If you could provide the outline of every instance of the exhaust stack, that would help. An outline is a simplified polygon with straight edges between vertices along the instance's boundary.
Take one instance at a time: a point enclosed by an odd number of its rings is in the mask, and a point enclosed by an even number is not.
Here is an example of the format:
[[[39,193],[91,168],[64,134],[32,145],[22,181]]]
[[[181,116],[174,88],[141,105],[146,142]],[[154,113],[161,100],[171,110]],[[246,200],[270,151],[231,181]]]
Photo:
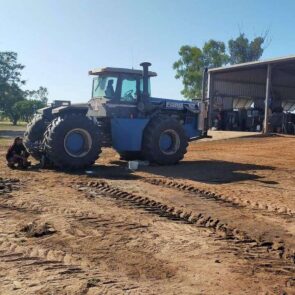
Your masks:
[[[151,66],[151,63],[147,62],[143,62],[139,65],[143,67],[143,97],[146,98],[149,96],[148,85],[148,77],[149,79],[148,72],[149,66]]]

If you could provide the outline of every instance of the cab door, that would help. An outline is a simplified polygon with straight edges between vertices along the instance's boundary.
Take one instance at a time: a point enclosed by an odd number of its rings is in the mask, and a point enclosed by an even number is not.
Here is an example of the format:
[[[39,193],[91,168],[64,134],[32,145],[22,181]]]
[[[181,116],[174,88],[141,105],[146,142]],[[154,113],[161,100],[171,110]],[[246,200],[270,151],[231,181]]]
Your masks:
[[[137,152],[141,151],[142,142],[142,138],[144,130],[150,119],[138,116],[138,110],[137,106],[140,93],[140,75],[132,75],[122,74],[120,77],[120,87],[121,93],[120,93],[118,105],[116,111],[117,117],[113,116],[111,120],[112,142],[113,148],[120,152]]]
[[[133,118],[137,116],[137,103],[139,92],[139,88],[140,86],[139,81],[139,77],[138,77],[131,75],[121,75],[121,92],[119,96],[120,117],[126,118]]]

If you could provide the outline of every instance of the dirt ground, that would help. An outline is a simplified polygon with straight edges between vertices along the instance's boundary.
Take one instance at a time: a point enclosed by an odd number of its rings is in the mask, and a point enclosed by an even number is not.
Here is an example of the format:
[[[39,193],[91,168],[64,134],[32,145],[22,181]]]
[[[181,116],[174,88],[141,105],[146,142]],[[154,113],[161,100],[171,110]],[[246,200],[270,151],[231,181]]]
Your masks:
[[[127,163],[119,160],[119,156],[111,149],[105,149],[101,157],[93,168],[78,173],[48,170],[40,170],[37,165],[26,171],[12,170],[6,167],[4,156],[10,140],[0,138],[0,294],[215,294],[295,294],[295,138],[290,136],[272,136],[268,137],[250,135],[240,138],[191,142],[186,158],[178,165],[170,167],[148,166],[133,172],[126,170]],[[219,139],[224,136],[217,132],[215,138]]]

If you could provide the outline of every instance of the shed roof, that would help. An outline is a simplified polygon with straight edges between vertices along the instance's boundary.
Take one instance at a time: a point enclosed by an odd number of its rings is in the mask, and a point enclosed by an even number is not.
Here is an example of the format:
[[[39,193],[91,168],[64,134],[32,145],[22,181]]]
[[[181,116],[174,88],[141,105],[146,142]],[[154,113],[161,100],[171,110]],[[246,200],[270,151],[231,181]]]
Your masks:
[[[143,73],[143,71],[141,70],[124,68],[106,67],[102,68],[100,68],[94,69],[89,71],[89,75],[98,75],[102,73],[108,73],[123,74],[121,73],[126,74],[142,75]],[[158,76],[157,75],[157,73],[149,71],[148,73],[150,77]]]
[[[269,64],[279,64],[291,62],[295,62],[295,55],[291,55],[289,56],[281,57],[264,60],[260,61],[256,61],[243,63],[233,65],[222,67],[212,68],[207,71],[214,73],[215,72],[223,72],[241,69],[252,68],[256,68],[263,67]]]

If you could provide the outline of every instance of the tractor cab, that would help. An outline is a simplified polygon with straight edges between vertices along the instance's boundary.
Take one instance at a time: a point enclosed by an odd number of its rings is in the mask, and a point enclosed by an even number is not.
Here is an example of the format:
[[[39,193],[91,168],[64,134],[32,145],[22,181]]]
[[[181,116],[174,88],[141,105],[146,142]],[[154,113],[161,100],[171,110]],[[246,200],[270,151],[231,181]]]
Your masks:
[[[90,116],[106,116],[106,111],[108,112],[108,116],[128,116],[135,112],[134,107],[138,105],[143,99],[147,99],[151,96],[150,77],[154,77],[158,75],[154,72],[148,71],[146,76],[144,70],[140,70],[106,67],[107,68],[96,69],[89,71],[89,74],[94,76],[92,84],[92,97],[90,101]]]

